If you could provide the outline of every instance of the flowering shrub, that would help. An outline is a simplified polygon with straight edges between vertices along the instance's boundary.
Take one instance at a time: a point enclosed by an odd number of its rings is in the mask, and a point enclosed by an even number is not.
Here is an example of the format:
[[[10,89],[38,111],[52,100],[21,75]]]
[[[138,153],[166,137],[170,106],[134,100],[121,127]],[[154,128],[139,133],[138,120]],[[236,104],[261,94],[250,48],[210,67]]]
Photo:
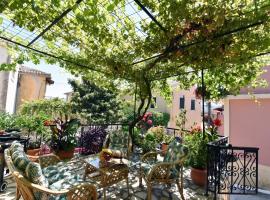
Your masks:
[[[151,112],[147,112],[149,113],[145,113],[140,122],[138,122],[138,127],[140,128],[145,132],[151,127],[152,127],[153,124],[152,117],[153,116]]]

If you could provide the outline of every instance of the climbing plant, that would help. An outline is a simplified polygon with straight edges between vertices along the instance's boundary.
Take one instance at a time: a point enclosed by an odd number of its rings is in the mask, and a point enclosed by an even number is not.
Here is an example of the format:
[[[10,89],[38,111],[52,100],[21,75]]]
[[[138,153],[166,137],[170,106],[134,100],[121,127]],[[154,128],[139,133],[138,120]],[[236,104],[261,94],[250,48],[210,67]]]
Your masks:
[[[151,91],[163,81],[170,77],[176,77],[182,88],[187,88],[199,81],[201,68],[205,68],[205,82],[213,98],[218,97],[219,93],[214,91],[221,86],[228,91],[238,92],[240,88],[249,84],[253,86],[262,84],[256,80],[266,59],[262,56],[269,53],[270,39],[269,29],[270,25],[269,9],[270,5],[268,0],[144,0],[140,2],[156,17],[156,21],[148,18],[140,20],[131,18],[128,14],[129,10],[128,1],[124,0],[105,1],[95,0],[77,1],[73,0],[63,1],[50,1],[36,0],[28,1],[17,0],[0,4],[0,12],[9,20],[30,32],[35,32],[39,33],[66,10],[70,8],[71,12],[56,23],[42,37],[42,42],[31,43],[23,38],[21,34],[17,34],[11,37],[9,32],[0,32],[2,38],[12,38],[12,46],[14,62],[22,62],[28,60],[38,62],[41,58],[50,63],[56,63],[77,75],[82,74],[89,79],[104,85],[109,86],[116,84],[123,84],[133,89],[137,86],[138,103],[135,121],[131,122],[130,130],[143,116],[150,104],[152,95]],[[140,10],[135,3],[134,10]],[[33,49],[22,48],[23,45]]]

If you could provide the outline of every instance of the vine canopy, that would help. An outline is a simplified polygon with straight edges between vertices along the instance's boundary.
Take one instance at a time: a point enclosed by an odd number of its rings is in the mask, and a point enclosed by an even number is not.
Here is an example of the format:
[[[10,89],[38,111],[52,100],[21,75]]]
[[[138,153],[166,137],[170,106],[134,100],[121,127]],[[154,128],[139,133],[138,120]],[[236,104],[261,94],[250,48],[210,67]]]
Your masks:
[[[51,63],[58,63],[63,67],[75,74],[83,74],[89,78],[98,79],[104,82],[108,80],[124,80],[131,84],[137,83],[140,97],[145,98],[151,96],[151,88],[155,86],[154,81],[163,81],[168,78],[176,76],[183,86],[187,87],[194,83],[199,77],[198,73],[202,68],[206,69],[206,82],[213,90],[221,84],[223,88],[230,90],[236,90],[245,85],[254,82],[262,67],[262,56],[270,53],[270,5],[268,0],[140,0],[116,0],[112,1],[106,0],[69,0],[65,1],[57,0],[52,1],[36,0],[2,0],[0,4],[0,38],[8,43],[13,52],[14,63],[29,60],[37,62],[42,58]]]

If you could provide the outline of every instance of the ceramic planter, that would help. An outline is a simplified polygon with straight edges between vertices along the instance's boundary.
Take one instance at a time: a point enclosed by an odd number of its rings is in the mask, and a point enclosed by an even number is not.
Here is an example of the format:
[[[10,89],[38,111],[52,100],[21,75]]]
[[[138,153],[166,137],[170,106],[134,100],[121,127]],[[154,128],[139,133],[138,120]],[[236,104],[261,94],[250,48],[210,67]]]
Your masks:
[[[74,152],[75,148],[72,149],[67,151],[63,150],[60,150],[55,154],[62,160],[66,159],[70,159],[74,156]]]
[[[168,148],[168,144],[164,143],[161,144],[162,155],[164,156],[166,153]]]
[[[31,156],[38,156],[40,153],[40,148],[35,148],[37,149],[29,149],[27,150],[27,154]]]
[[[195,184],[202,187],[206,186],[207,182],[207,171],[208,170],[204,169],[191,168],[191,178],[194,184]]]

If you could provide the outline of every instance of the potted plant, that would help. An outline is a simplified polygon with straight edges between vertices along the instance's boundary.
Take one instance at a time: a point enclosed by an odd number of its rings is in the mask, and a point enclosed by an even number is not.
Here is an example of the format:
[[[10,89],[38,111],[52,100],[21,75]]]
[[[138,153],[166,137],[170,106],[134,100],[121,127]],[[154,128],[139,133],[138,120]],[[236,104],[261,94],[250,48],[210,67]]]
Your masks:
[[[141,147],[143,151],[144,154],[148,152],[156,150],[155,149],[157,144],[158,144],[156,140],[156,136],[152,133],[151,132],[147,132],[141,142]]]
[[[161,145],[162,155],[165,155],[167,151],[169,143],[173,140],[174,137],[170,135],[166,134],[165,134],[163,138],[162,144]]]
[[[73,157],[74,153],[75,146],[77,145],[76,136],[77,131],[80,123],[78,119],[72,119],[68,121],[64,122],[60,119],[56,119],[58,120],[55,120],[55,126],[50,126],[52,131],[51,145],[50,143],[51,148],[55,153],[57,155],[62,159],[68,159]]]
[[[189,153],[188,157],[186,161],[186,164],[191,167],[191,178],[193,182],[197,185],[201,186],[205,186],[206,185],[207,177],[207,173],[206,169],[207,165],[207,143],[208,143],[217,139],[218,138],[217,133],[218,132],[213,132],[209,131],[209,128],[204,134],[200,127],[197,126],[192,128],[192,131],[184,136],[185,143],[189,149]]]
[[[31,156],[38,156],[40,153],[40,148],[41,142],[39,141],[31,141],[33,140],[29,141],[27,150],[27,154]]]

